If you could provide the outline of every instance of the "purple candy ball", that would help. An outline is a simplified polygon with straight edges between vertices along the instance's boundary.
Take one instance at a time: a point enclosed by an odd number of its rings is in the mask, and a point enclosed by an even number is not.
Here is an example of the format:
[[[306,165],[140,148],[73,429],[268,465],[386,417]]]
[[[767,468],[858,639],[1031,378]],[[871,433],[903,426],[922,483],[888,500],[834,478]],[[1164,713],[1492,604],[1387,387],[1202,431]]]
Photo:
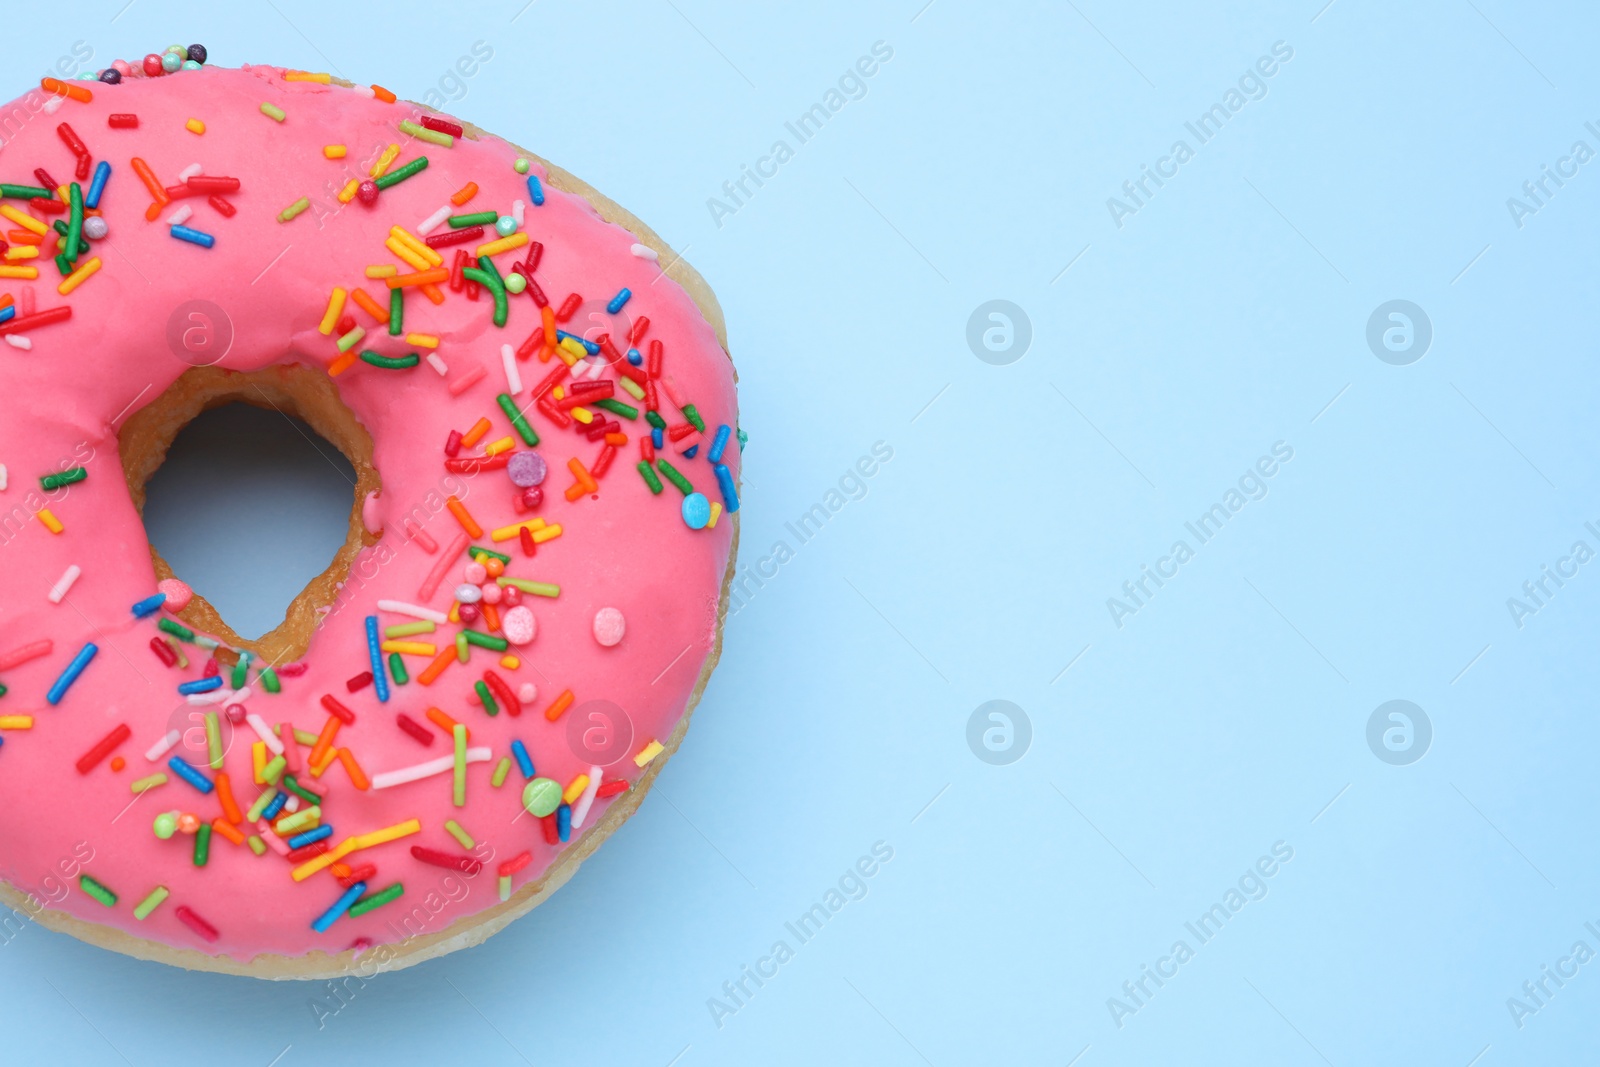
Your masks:
[[[520,451],[511,457],[506,468],[509,477],[513,484],[519,487],[526,488],[541,485],[547,474],[547,464],[539,454],[529,451]]]
[[[113,68],[107,68],[99,73],[98,80],[106,84],[115,85],[120,83],[122,76],[120,72]]]

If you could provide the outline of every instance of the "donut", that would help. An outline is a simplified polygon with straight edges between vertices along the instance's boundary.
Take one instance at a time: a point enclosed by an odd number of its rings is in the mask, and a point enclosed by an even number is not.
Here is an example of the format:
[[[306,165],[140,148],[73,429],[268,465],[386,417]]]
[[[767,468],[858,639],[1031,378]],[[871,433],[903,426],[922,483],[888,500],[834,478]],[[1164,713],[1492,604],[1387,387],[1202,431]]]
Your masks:
[[[400,968],[481,942],[547,898],[633,812],[681,740],[718,657],[735,557],[742,431],[721,309],[703,279],[641,222],[563,170],[466,122],[329,75],[267,66],[215,67],[197,44],[68,81],[49,79],[6,107],[0,129],[0,621],[0,902],[46,927],[131,956],[202,970],[271,978],[322,978]],[[238,401],[302,419],[347,456],[357,475],[345,545],[261,639],[245,640],[151,548],[141,519],[145,485],[181,428],[202,411]],[[261,498],[243,524],[294,502]]]

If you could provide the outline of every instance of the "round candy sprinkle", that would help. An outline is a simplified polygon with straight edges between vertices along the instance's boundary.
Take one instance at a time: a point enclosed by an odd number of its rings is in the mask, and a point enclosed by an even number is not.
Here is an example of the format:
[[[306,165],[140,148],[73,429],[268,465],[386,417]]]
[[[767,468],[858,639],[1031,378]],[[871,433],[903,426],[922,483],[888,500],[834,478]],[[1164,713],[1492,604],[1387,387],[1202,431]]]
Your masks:
[[[525,507],[531,510],[538,508],[542,502],[543,498],[542,490],[536,487],[531,487],[524,490],[522,494],[522,502]]]
[[[482,598],[482,602],[491,605],[497,605],[502,601],[504,593],[503,588],[496,584],[490,584],[480,586],[480,591]]]
[[[514,294],[520,294],[525,291],[527,283],[526,279],[521,273],[513,273],[504,279],[504,283],[508,292]]]
[[[149,54],[142,60],[142,67],[146,76],[157,77],[165,73],[161,56],[154,54]]]
[[[538,691],[535,684],[530,682],[523,682],[518,691],[519,700],[524,704],[532,704],[537,698]]]
[[[704,495],[698,492],[692,492],[683,499],[682,506],[682,515],[685,522],[691,529],[702,529],[708,524],[710,517],[710,503]]]
[[[525,157],[518,157],[514,163],[514,169],[517,174],[526,174],[530,169],[530,161]]]
[[[472,562],[466,565],[463,573],[465,581],[474,585],[482,585],[488,577],[488,570],[482,563]]]
[[[562,803],[562,787],[552,779],[540,777],[528,781],[523,794],[523,804],[528,813],[540,818],[553,813]]]
[[[117,756],[112,759],[109,764],[110,768],[113,772],[120,772],[125,768],[126,764],[125,760],[122,756]]]
[[[128,77],[133,75],[133,67],[127,62],[121,59],[117,59],[112,62],[111,69],[115,70],[121,77]]]
[[[122,74],[116,68],[108,68],[100,72],[98,79],[105,84],[114,85],[119,84],[122,78]]]
[[[500,216],[495,222],[494,226],[497,234],[502,237],[506,237],[516,232],[517,228],[517,222],[512,216]]]
[[[165,607],[170,611],[175,613],[180,612],[189,604],[193,596],[192,589],[185,583],[175,578],[159,581],[157,587],[158,591],[166,595]]]
[[[208,56],[207,49],[203,45],[196,43],[188,46],[187,51],[187,55],[188,59],[199,64],[204,64]]]
[[[199,829],[200,823],[199,817],[192,813],[183,813],[178,816],[177,821],[177,827],[179,831],[185,834],[193,834]]]
[[[357,189],[357,199],[364,205],[370,206],[377,201],[379,192],[376,182],[372,180],[365,180],[360,183]]]
[[[537,621],[532,611],[526,605],[518,605],[507,610],[501,617],[501,630],[507,642],[515,646],[523,646],[533,642],[537,632]]]
[[[483,598],[479,586],[469,583],[464,583],[457,586],[454,592],[455,599],[464,605],[472,605],[477,603]]]
[[[181,65],[181,69],[186,70],[196,70],[201,69],[202,65],[198,62],[193,60],[185,60]]]
[[[162,56],[160,61],[163,69],[166,73],[176,72],[182,66],[183,60],[177,53],[168,52]]]
[[[153,828],[155,835],[162,840],[170,839],[177,832],[177,818],[176,813],[161,813],[154,818]]]
[[[475,604],[461,604],[458,609],[458,615],[461,622],[468,624],[476,622],[480,616],[479,610]]]
[[[621,611],[613,607],[605,607],[597,611],[593,620],[593,633],[598,643],[605,647],[613,647],[622,641],[626,628],[625,619]]]
[[[83,227],[83,233],[89,240],[102,240],[108,235],[108,225],[102,216],[93,216],[84,220]]]
[[[545,461],[537,452],[523,451],[514,454],[509,460],[506,468],[509,477],[513,484],[521,488],[528,489],[539,486],[546,478],[548,469]],[[528,501],[528,494],[524,493],[524,505],[534,507],[542,500],[542,491],[539,491],[538,497],[531,505]]]

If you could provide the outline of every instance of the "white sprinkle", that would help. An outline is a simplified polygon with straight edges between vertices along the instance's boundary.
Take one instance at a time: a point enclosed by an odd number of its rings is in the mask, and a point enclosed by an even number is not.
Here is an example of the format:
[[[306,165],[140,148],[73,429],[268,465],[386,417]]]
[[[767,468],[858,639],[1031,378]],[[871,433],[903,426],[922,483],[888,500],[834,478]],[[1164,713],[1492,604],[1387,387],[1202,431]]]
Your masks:
[[[597,378],[603,373],[607,366],[605,357],[599,356],[584,360],[582,370],[574,377],[584,380]]]
[[[169,732],[147,751],[146,759],[151,762],[155,762],[159,760],[181,741],[181,731],[174,729]]]
[[[440,624],[445,624],[449,622],[448,616],[442,612],[408,603],[395,600],[379,600],[376,605],[380,611],[406,615]]]
[[[205,706],[234,703],[240,703],[249,696],[247,689],[237,691],[224,687],[204,693],[186,695],[186,702],[193,706]]]
[[[52,96],[43,106],[43,111],[47,114],[54,114],[64,103],[64,97],[60,96]]]
[[[4,337],[5,341],[13,347],[26,351],[31,350],[32,346],[31,340],[27,337],[14,334],[6,334]],[[54,99],[62,99],[58,97]]]
[[[657,252],[642,244],[633,243],[630,250],[632,254],[638,257],[654,261],[658,261],[659,257]]]
[[[170,225],[181,225],[187,222],[193,216],[193,209],[190,205],[184,204],[170,214],[166,220],[166,224]]]
[[[431,368],[432,367],[441,377],[448,376],[448,366],[440,356],[435,352],[431,352],[427,355],[426,360]]]
[[[285,752],[282,742],[257,712],[247,712],[246,721],[252,729],[275,755],[281,755]]]
[[[181,170],[178,176],[180,181],[186,182],[190,178],[199,175],[203,172],[202,164],[197,162],[189,165]]]
[[[61,577],[52,588],[49,594],[49,601],[53,604],[59,604],[66,595],[81,574],[81,568],[75,564],[69,566]]]
[[[299,795],[291,794],[284,806],[284,812],[293,813],[299,810]]]
[[[591,765],[588,772],[589,782],[571,812],[571,828],[575,830],[581,828],[595,799],[597,791],[600,786],[603,772],[601,767],[597,765]]]
[[[511,216],[520,229],[524,224],[526,205],[522,199],[514,199],[512,206]]]
[[[382,789],[413,782],[426,778],[453,771],[456,760],[453,754],[407,768],[374,774],[370,778],[371,789]],[[465,750],[466,763],[489,762],[493,751],[487,747],[472,747]]]
[[[7,487],[8,483],[8,473],[5,465],[0,464],[0,491],[4,491]]]
[[[447,203],[421,222],[417,228],[419,233],[424,236],[436,229],[446,221],[452,213],[452,206]]]
[[[376,98],[375,90],[368,86],[355,86],[354,89],[359,94],[369,98]]]
[[[508,393],[513,396],[521,391],[522,385],[514,349],[510,344],[506,343],[501,346],[501,356],[508,387]]]

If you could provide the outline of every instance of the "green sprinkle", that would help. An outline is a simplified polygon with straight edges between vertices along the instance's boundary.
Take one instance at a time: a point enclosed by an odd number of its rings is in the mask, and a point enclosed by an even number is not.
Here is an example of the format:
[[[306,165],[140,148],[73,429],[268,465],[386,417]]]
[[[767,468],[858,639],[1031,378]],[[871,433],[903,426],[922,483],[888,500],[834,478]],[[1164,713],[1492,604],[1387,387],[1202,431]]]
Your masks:
[[[163,772],[158,772],[132,782],[129,786],[133,794],[138,795],[164,784],[169,780],[168,775]]]
[[[467,556],[478,562],[483,562],[483,558],[494,558],[505,564],[511,564],[511,557],[489,549],[476,546],[469,546],[467,550]]]
[[[267,783],[276,783],[286,767],[286,760],[283,755],[276,756],[263,767],[261,777]]]
[[[665,430],[667,426],[665,419],[656,411],[650,410],[646,412],[646,419],[653,428]]]
[[[278,214],[277,219],[281,223],[290,221],[309,208],[310,204],[309,198],[301,197]]]
[[[683,405],[682,412],[685,417],[695,428],[699,432],[704,433],[706,428],[706,424],[696,409],[694,404]]]
[[[352,917],[358,917],[396,899],[404,893],[403,884],[397,883],[377,893],[364,897],[353,904],[350,908],[348,914]]]
[[[255,855],[262,856],[266,853],[267,847],[262,839],[257,835],[251,834],[247,839],[247,844]]]
[[[559,596],[560,588],[556,584],[536,582],[530,580],[511,577],[502,575],[496,578],[496,583],[503,587],[512,586],[525,593],[553,598]]]
[[[134,910],[133,914],[137,920],[143,921],[169,897],[169,891],[163,886],[157,885]]]
[[[638,419],[638,409],[614,398],[604,398],[597,401],[593,401],[590,406],[611,412],[627,419]]]
[[[498,716],[499,708],[485,682],[481,681],[474,682],[474,688],[487,714],[491,717]]]
[[[694,492],[693,485],[664,458],[658,458],[656,462],[661,472],[670,481],[686,496]]]
[[[447,819],[444,824],[444,828],[466,849],[470,850],[475,847],[475,840],[453,819]]]
[[[279,817],[276,823],[275,831],[286,837],[310,828],[320,820],[322,812],[319,805],[312,805],[291,814]]]
[[[375,179],[375,185],[381,190],[385,189],[404,181],[420,172],[428,166],[428,159],[424,155],[409,162],[403,166]]]
[[[397,125],[400,131],[417,139],[427,141],[448,148],[453,147],[454,137],[441,131],[433,130],[420,126],[407,120],[403,120]]]
[[[662,484],[649,462],[641,460],[637,465],[638,470],[653,494],[660,494],[663,488]]]
[[[83,215],[84,206],[82,189],[76,181],[69,185],[69,213],[68,229],[64,243],[64,253],[71,259],[75,259],[82,239]]]
[[[417,635],[436,632],[436,625],[432,622],[425,619],[409,623],[392,625],[385,628],[384,633],[385,640],[395,640]]]
[[[637,400],[643,401],[646,395],[642,387],[632,379],[625,376],[618,379],[624,390]]]
[[[515,161],[513,166],[516,173],[521,174],[526,174],[530,169],[531,165],[529,160],[525,157],[518,157]],[[4,189],[4,186],[0,186],[0,189]]]
[[[9,689],[2,683],[0,683],[0,697],[5,696]]]
[[[116,905],[118,898],[114,892],[87,874],[81,874],[79,880],[80,888],[87,894],[108,908]]]
[[[246,814],[246,822],[253,824],[260,818],[264,810],[279,791],[275,786],[267,786],[248,810]]]
[[[209,823],[201,823],[197,830],[195,837],[193,857],[193,866],[198,867],[205,867],[208,861],[210,841],[212,829]]]
[[[508,317],[509,304],[504,283],[489,257],[480,256],[477,260],[477,268],[463,268],[462,276],[478,283],[489,289],[494,301],[494,311],[492,320],[497,327],[504,327]]]
[[[275,672],[271,667],[263,667],[260,672],[259,677],[264,689],[269,693],[276,694],[281,692],[281,685]]]
[[[468,662],[470,657],[470,649],[464,632],[456,634],[455,643],[458,662],[464,664]]]
[[[491,777],[491,785],[495,788],[499,788],[503,786],[512,765],[512,760],[509,756],[503,758],[496,767]]]
[[[502,393],[497,396],[497,401],[510,422],[525,443],[531,447],[536,446],[540,443],[540,438],[533,428],[527,421],[510,395]]]
[[[741,454],[744,449],[749,436],[741,429],[736,429],[736,434]]]
[[[249,660],[242,654],[233,667],[231,673],[231,687],[237,690],[241,688],[246,684]]]
[[[223,766],[223,757],[224,753],[220,731],[218,714],[214,711],[206,711],[204,715],[204,725],[208,748],[210,767],[215,770],[221,770]]]
[[[54,191],[38,186],[0,183],[0,197],[16,199],[52,198],[56,195]]]
[[[195,636],[194,632],[186,627],[170,619],[164,617],[158,620],[158,629],[177,637],[182,640],[193,642]]]
[[[41,486],[46,491],[52,491],[68,485],[84,481],[87,477],[87,470],[81,466],[64,471],[41,478]]]
[[[389,655],[389,666],[391,675],[395,684],[402,685],[409,683],[409,675],[400,654],[396,652]]]
[[[496,211],[485,211],[447,217],[447,223],[451,228],[460,229],[478,225],[493,225],[499,217]]]
[[[300,786],[293,775],[285,775],[279,785],[311,804],[320,805],[321,799]]]
[[[300,744],[308,746],[315,746],[319,739],[318,735],[312,732],[298,729],[294,731],[296,739]]]
[[[383,356],[369,350],[365,350],[360,353],[361,360],[381,369],[407,369],[417,366],[421,358],[415,353],[400,357],[389,357]]]
[[[260,111],[265,115],[280,123],[284,121],[286,116],[284,111],[280,108],[272,104],[263,102],[260,106]]]
[[[390,298],[388,332],[392,336],[400,336],[403,331],[403,288],[390,289]]]
[[[476,646],[498,652],[504,652],[508,647],[508,642],[504,639],[470,629],[462,630],[460,636],[467,642]]]
[[[72,269],[72,264],[64,252],[55,257],[54,262],[58,269],[64,276],[70,274]]]
[[[337,342],[338,350],[342,353],[346,353],[365,336],[365,328],[357,326],[339,338]]]

